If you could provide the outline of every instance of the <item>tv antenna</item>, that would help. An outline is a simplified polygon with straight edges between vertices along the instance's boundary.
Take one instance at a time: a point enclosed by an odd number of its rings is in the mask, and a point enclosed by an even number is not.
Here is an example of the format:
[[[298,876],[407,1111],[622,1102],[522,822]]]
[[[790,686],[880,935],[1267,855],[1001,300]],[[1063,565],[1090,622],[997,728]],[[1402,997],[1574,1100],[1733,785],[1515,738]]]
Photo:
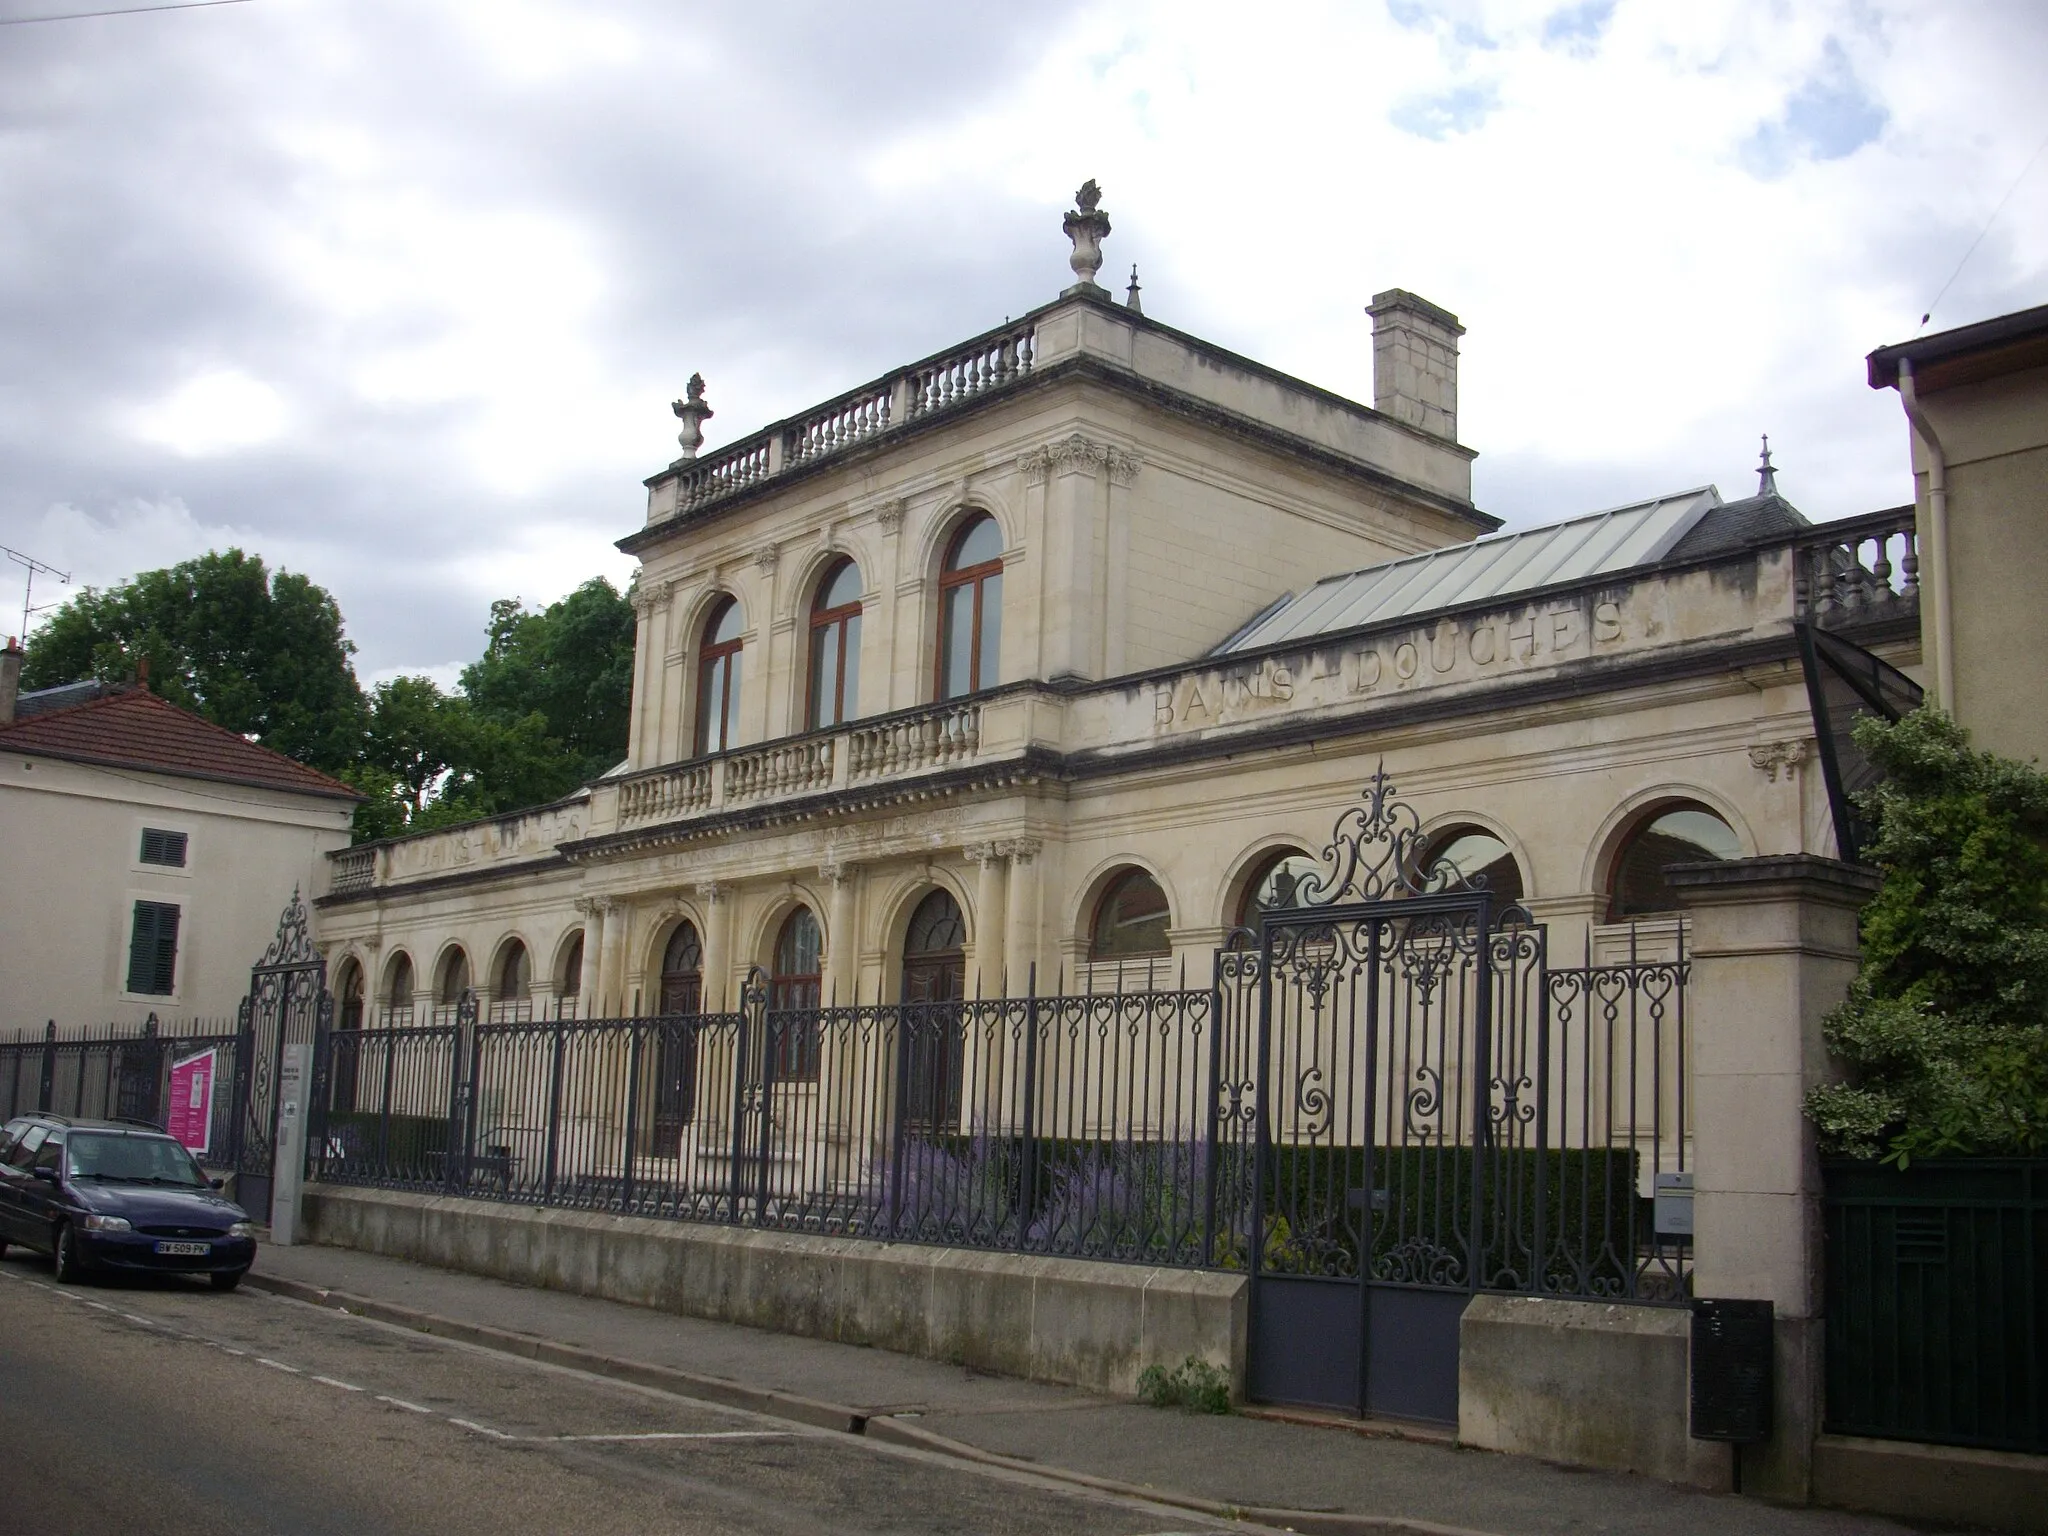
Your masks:
[[[58,606],[52,602],[38,607],[32,604],[33,581],[36,574],[54,575],[62,585],[71,581],[71,573],[64,572],[27,554],[5,546],[0,546],[0,553],[26,569],[21,638],[26,643],[30,620],[34,614]]]

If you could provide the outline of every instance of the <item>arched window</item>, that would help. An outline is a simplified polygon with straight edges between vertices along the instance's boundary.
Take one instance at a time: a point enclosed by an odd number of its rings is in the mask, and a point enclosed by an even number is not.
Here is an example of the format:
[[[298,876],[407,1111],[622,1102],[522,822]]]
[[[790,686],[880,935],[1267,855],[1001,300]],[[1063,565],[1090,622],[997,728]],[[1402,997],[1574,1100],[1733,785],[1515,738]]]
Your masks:
[[[1268,856],[1245,882],[1236,916],[1236,926],[1256,929],[1265,913],[1294,909],[1302,904],[1298,892],[1302,883],[1321,872],[1321,863],[1298,850],[1280,850]]]
[[[1456,889],[1462,885],[1482,885],[1494,895],[1493,911],[1521,902],[1524,892],[1521,870],[1505,841],[1483,828],[1467,825],[1448,829],[1432,838],[1418,864],[1418,882],[1429,891]]]
[[[355,959],[351,958],[343,962],[338,979],[337,994],[339,999],[338,1027],[347,1031],[363,1028],[365,1003],[365,980],[362,967]]]
[[[579,930],[570,943],[564,958],[556,989],[558,997],[575,997],[580,994],[581,974],[583,968],[584,936]]]
[[[903,1000],[907,1003],[926,1003],[958,1000],[964,994],[964,969],[965,921],[958,904],[950,893],[942,889],[928,893],[912,914],[904,945]]]
[[[964,993],[966,929],[960,907],[951,894],[943,889],[930,892],[913,912],[905,939],[902,998],[906,1006],[902,1016],[903,1083],[902,1122],[906,1134],[927,1136],[959,1130],[965,1048],[961,1002]]]
[[[699,755],[724,751],[737,744],[743,620],[737,601],[728,596],[715,608],[705,623],[700,649],[698,704],[696,722],[696,751]]]
[[[1153,877],[1141,869],[1132,868],[1117,875],[1105,889],[1097,904],[1091,931],[1090,958],[1096,960],[1159,956],[1171,952],[1167,932],[1170,916],[1167,898]]]
[[[857,714],[861,605],[861,577],[853,560],[844,558],[831,567],[820,582],[811,609],[807,725],[813,729],[839,724]]]
[[[513,939],[501,954],[493,992],[495,1000],[503,1002],[521,1002],[527,999],[530,989],[530,962],[528,952],[523,942]]]
[[[814,1011],[820,1006],[822,937],[817,920],[807,907],[798,907],[784,922],[775,946],[769,993],[769,1011],[795,1015],[769,1021],[777,1080],[815,1080],[819,1070],[819,1025]]]
[[[416,986],[413,963],[407,954],[400,952],[390,961],[385,992],[386,1006],[394,1010],[409,1010],[413,1007]]]
[[[450,949],[440,962],[435,985],[435,998],[437,1006],[453,1006],[460,1003],[464,995],[470,988],[469,962],[466,953],[458,946]]]
[[[694,1014],[701,1011],[703,958],[697,931],[689,921],[679,923],[667,942],[664,953],[660,981],[660,1013],[665,1014]]]
[[[1001,622],[1002,546],[1000,530],[994,519],[984,512],[969,519],[957,531],[949,547],[940,578],[940,622],[937,663],[937,696],[943,701],[994,686],[999,679]]]
[[[1662,808],[1643,819],[1620,846],[1610,875],[1610,919],[1677,911],[1681,904],[1664,873],[1673,864],[1738,858],[1742,854],[1739,839],[1721,816],[1701,805],[1683,802]]]

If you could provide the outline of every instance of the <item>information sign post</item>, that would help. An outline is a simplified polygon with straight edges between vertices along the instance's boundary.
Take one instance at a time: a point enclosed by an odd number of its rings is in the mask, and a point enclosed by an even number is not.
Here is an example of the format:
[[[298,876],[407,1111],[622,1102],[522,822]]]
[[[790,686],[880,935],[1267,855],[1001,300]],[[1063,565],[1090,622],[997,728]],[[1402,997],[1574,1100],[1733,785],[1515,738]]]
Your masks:
[[[279,1247],[295,1244],[305,1155],[305,1098],[309,1075],[310,1047],[304,1044],[286,1044],[279,1085],[279,1110],[273,1170],[270,1240]]]

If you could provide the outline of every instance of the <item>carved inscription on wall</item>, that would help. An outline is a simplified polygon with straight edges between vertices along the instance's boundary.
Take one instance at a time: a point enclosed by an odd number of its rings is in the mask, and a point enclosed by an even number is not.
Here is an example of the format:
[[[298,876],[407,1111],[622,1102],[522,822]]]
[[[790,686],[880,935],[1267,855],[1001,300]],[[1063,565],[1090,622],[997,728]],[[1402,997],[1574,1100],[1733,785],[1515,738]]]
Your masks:
[[[1342,646],[1319,646],[1285,658],[1268,658],[1255,665],[1206,669],[1154,685],[1152,700],[1154,729],[1162,732],[1244,722],[1269,713],[1337,704],[1431,687],[1486,681],[1625,648],[1633,630],[1629,612],[1621,601],[1563,601],[1459,619]]]

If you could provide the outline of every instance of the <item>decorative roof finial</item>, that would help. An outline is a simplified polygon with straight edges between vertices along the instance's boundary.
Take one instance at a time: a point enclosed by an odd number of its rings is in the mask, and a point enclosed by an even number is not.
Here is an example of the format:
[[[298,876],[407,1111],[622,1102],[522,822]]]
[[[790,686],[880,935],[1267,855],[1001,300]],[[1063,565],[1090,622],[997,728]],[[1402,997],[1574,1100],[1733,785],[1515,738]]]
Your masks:
[[[681,460],[692,460],[705,439],[701,424],[716,413],[704,400],[705,382],[701,373],[693,373],[686,386],[686,398],[672,402],[672,411],[683,423],[683,429],[678,435],[678,441],[682,449]]]
[[[1076,208],[1065,215],[1062,227],[1075,246],[1069,262],[1079,281],[1065,292],[1102,292],[1094,279],[1102,264],[1101,241],[1111,233],[1110,220],[1099,209],[1102,191],[1092,177],[1075,194]]]
[[[1773,497],[1779,494],[1775,478],[1775,468],[1772,463],[1770,453],[1768,435],[1764,434],[1762,438],[1762,450],[1759,468],[1759,497]]]
[[[1125,301],[1126,307],[1134,313],[1143,314],[1140,296],[1141,291],[1137,268],[1134,263]]]

